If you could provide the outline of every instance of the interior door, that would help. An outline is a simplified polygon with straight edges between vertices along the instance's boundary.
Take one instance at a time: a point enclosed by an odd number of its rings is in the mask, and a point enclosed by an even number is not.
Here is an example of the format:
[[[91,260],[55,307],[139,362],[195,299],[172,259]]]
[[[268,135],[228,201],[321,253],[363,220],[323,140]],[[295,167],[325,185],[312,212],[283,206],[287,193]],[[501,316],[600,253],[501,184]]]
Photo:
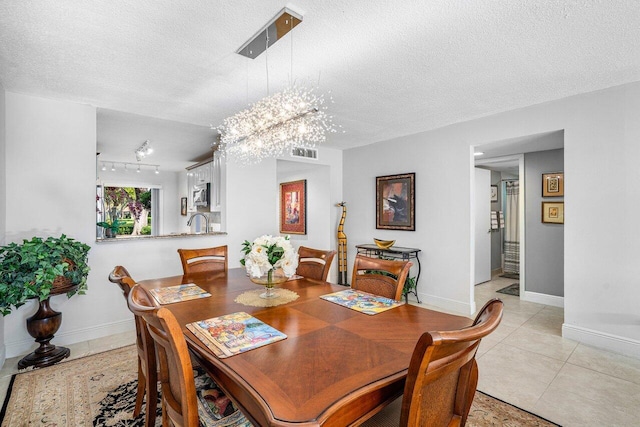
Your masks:
[[[485,169],[475,168],[475,280],[475,284],[482,283],[491,280],[491,231],[490,227],[491,195],[491,171]]]

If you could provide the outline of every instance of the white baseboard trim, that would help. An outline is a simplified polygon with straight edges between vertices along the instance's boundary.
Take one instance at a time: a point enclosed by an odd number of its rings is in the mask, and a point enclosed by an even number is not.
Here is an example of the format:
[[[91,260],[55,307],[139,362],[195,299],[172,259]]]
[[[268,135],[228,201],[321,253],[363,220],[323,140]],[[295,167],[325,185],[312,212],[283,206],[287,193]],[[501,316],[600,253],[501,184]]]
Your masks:
[[[475,300],[471,304],[427,294],[422,293],[418,292],[420,297],[421,303],[439,307],[445,310],[460,313],[468,316],[473,314],[476,310]]]
[[[133,318],[99,325],[56,334],[51,344],[63,346],[105,337],[111,335],[135,330],[135,324]],[[6,357],[14,357],[26,354],[38,348],[37,344],[36,344],[33,339],[10,342],[6,342]]]
[[[562,297],[534,292],[526,291],[521,299],[525,301],[533,302],[552,306],[559,307],[564,307],[564,298]]]
[[[562,327],[562,334],[563,338],[569,339],[606,350],[632,357],[639,358],[640,352],[640,341],[627,338],[590,329],[564,323]]]

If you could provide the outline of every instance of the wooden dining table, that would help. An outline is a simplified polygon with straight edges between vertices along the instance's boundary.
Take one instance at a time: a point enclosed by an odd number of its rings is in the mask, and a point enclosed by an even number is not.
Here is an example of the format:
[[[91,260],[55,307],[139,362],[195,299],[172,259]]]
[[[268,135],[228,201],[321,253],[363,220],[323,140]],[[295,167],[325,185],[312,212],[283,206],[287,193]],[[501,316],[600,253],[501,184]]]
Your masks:
[[[183,329],[188,346],[196,359],[230,396],[255,426],[343,426],[357,425],[370,417],[402,394],[412,352],[421,334],[426,331],[458,329],[470,325],[471,319],[404,304],[372,316],[325,300],[319,296],[347,289],[343,286],[305,278],[290,280],[279,286],[300,295],[294,301],[271,307],[256,307],[234,302],[241,293],[260,288],[247,277],[245,270],[238,268],[227,272],[167,277],[143,281],[139,284],[147,289],[172,286],[185,283],[194,283],[210,293],[211,297],[165,305],[176,317]],[[218,358],[194,335],[185,327],[189,323],[236,312],[245,312],[287,335],[286,339],[226,358]]]

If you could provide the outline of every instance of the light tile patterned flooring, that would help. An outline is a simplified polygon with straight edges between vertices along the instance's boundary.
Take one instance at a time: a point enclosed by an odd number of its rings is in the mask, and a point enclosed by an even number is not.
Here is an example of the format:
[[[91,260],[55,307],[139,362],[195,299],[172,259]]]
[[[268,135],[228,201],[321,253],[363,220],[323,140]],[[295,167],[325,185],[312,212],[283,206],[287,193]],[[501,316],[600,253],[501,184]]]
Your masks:
[[[477,357],[479,368],[479,390],[539,415],[564,426],[640,426],[640,360],[601,350],[562,338],[563,309],[524,301],[516,297],[494,292],[518,280],[495,277],[492,281],[475,287],[475,301],[479,310],[489,298],[499,297],[504,303],[503,321],[496,331],[481,342]]]
[[[498,289],[512,284],[516,280],[496,277],[491,281],[475,287],[475,301],[479,310],[488,299],[500,297],[505,304],[503,320],[497,330],[482,341],[477,357],[480,375],[478,389],[493,396],[530,411],[564,426],[640,426],[640,360],[596,349],[561,337],[563,309],[522,301],[517,297],[496,293]],[[71,358],[77,358],[134,343],[135,334],[131,332],[71,345]],[[11,375],[16,372],[18,357],[7,360],[0,372],[0,403],[4,399]]]

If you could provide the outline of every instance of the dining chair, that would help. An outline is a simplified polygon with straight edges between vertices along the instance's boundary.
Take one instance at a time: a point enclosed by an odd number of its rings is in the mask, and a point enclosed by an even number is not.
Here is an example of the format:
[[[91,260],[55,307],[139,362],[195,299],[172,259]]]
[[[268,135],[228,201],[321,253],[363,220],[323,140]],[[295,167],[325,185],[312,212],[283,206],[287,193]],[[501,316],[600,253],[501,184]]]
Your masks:
[[[298,262],[298,266],[295,274],[308,278],[317,280],[326,281],[333,259],[336,254],[336,250],[329,250],[325,251],[301,246],[298,249],[298,254],[299,258]]]
[[[452,331],[425,332],[420,338],[412,354],[403,395],[400,406],[394,402],[364,423],[361,427],[371,427],[384,424],[390,420],[400,420],[400,427],[451,426],[465,426],[472,403],[478,382],[478,369],[475,357],[481,340],[497,328],[501,320],[503,312],[503,302],[498,299],[492,299],[485,304],[470,327]]]
[[[399,300],[401,299],[405,281],[408,275],[412,262],[401,260],[389,260],[369,257],[361,255],[357,255],[355,259],[352,277],[351,289],[359,290],[392,299]]]
[[[184,274],[203,272],[226,272],[228,269],[227,245],[226,245],[216,247],[199,249],[178,249],[183,269]]]
[[[150,427],[155,425],[158,393],[157,392],[157,370],[155,348],[153,341],[147,329],[143,319],[138,316],[134,316],[136,332],[136,345],[138,357],[138,379],[136,395],[136,400],[133,414],[134,418],[140,414],[145,394],[146,398],[145,427]],[[132,287],[136,284],[125,267],[121,266],[116,266],[109,275],[109,281],[119,285],[124,295],[126,301],[130,292]]]
[[[205,374],[194,377],[194,370],[183,332],[174,315],[166,308],[157,306],[154,300],[144,288],[137,285],[131,289],[128,298],[129,309],[136,315],[144,319],[147,328],[156,345],[159,368],[158,376],[161,384],[162,404],[162,426],[169,426],[169,419],[173,425],[179,427],[193,427],[219,425],[251,426],[251,424],[210,377]]]

